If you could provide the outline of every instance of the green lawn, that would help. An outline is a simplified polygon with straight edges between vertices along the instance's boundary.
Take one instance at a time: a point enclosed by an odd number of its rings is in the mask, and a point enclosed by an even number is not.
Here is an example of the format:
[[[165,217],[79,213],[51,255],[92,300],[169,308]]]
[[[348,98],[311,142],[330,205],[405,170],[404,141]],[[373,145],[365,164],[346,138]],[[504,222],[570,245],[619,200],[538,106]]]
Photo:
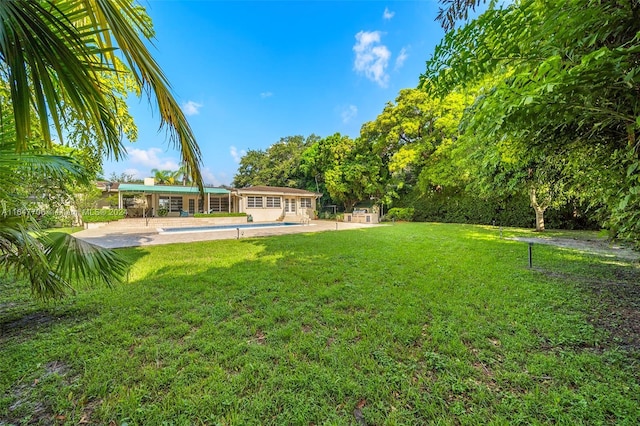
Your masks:
[[[19,422],[117,424],[352,425],[491,424],[640,424],[640,331],[637,324],[640,298],[640,269],[637,265],[543,245],[534,246],[534,269],[528,269],[527,244],[499,238],[497,228],[458,225],[398,224],[361,230],[149,247],[122,251],[133,263],[129,283],[115,288],[81,289],[77,295],[55,305],[44,306],[31,302],[23,284],[0,282],[0,422]],[[508,230],[509,235],[528,232]]]

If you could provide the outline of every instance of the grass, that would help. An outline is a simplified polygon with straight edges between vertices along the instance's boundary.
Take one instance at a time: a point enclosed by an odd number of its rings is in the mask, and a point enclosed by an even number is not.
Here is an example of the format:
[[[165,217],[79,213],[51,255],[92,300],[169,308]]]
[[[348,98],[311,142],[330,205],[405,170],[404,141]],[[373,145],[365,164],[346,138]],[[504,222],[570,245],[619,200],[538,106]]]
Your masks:
[[[640,345],[624,320],[638,305],[639,266],[547,246],[536,246],[536,268],[528,269],[527,244],[499,238],[497,229],[489,227],[429,224],[400,224],[361,230],[147,247],[121,251],[134,263],[128,283],[115,288],[83,289],[77,296],[46,307],[31,301],[24,285],[4,278],[0,290],[0,422],[127,424],[211,424],[236,425],[267,424],[390,425],[425,424],[640,424]]]

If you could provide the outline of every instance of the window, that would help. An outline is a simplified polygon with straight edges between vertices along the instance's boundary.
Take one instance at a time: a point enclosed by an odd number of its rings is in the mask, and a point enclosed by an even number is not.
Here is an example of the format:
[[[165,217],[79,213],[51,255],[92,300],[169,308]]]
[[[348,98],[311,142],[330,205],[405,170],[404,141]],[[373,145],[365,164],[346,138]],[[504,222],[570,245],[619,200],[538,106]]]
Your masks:
[[[311,198],[302,198],[300,199],[301,203],[301,208],[310,208],[312,207]]]
[[[262,208],[263,206],[263,199],[262,197],[254,196],[248,196],[247,199],[247,207],[250,208]]]
[[[266,199],[266,207],[269,208],[281,208],[281,198],[279,197],[273,197],[267,196]]]
[[[183,201],[182,197],[170,197],[170,211],[173,212],[178,212],[182,210],[183,205]]]
[[[135,195],[123,195],[122,199],[123,203],[123,208],[131,208],[135,207]]]
[[[169,208],[169,203],[170,197],[166,196],[160,196],[159,199],[159,209],[166,209],[168,212]]]
[[[210,212],[225,212],[229,211],[229,201],[228,197],[210,196]]]

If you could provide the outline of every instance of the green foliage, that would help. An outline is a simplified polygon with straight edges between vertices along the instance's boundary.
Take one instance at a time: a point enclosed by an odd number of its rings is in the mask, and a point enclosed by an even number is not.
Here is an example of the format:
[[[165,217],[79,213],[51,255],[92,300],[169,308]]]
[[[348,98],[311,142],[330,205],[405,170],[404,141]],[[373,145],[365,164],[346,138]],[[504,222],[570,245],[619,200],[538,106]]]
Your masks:
[[[306,166],[309,170],[313,170],[322,175],[324,185],[332,199],[342,203],[346,211],[351,211],[356,204],[372,197],[378,198],[382,195],[381,158],[371,151],[367,142],[361,138],[354,139],[337,133],[314,143],[305,156]]]
[[[387,203],[412,191],[422,171],[435,163],[438,157],[433,155],[443,146],[451,145],[457,137],[460,119],[464,110],[472,101],[472,95],[454,92],[441,99],[420,89],[402,89],[394,102],[387,103],[382,113],[373,121],[365,123],[361,130],[361,137],[381,159],[381,174],[385,186],[382,200]]]
[[[215,213],[195,213],[192,217],[199,218],[207,218],[226,217],[243,217],[248,215],[245,213],[227,213],[217,212]]]
[[[142,179],[136,179],[134,175],[126,173],[122,172],[124,173],[117,174],[114,172],[112,172],[108,179],[110,182],[127,183],[142,183],[145,181]],[[100,180],[104,180],[106,179],[102,179]]]
[[[122,219],[126,216],[126,209],[85,209],[81,211],[82,222],[87,223],[105,222],[116,221]]]
[[[624,236],[637,241],[640,230],[634,194],[638,186],[636,176],[639,161],[638,142],[640,134],[640,101],[637,94],[640,89],[640,3],[634,0],[607,2],[580,0],[570,2],[523,0],[508,5],[502,9],[490,10],[463,27],[447,34],[429,61],[421,85],[433,93],[447,94],[462,87],[482,87],[473,107],[468,110],[463,120],[465,134],[475,140],[474,147],[509,143],[521,148],[516,151],[519,165],[526,167],[533,161],[533,170],[554,168],[560,175],[562,184],[559,191],[543,181],[542,185],[568,198],[576,197],[589,204],[593,214]],[[455,1],[451,16],[459,16],[466,3]]]
[[[386,221],[412,221],[416,210],[412,207],[408,208],[403,208],[393,207],[386,213],[385,218]]]
[[[232,185],[239,188],[262,185],[304,189],[308,189],[309,183],[307,174],[301,168],[301,163],[304,151],[318,141],[319,137],[313,134],[308,137],[299,136],[291,136],[282,138],[265,150],[249,150],[242,158]]]
[[[65,227],[70,227],[73,223],[73,218],[71,215],[54,212],[48,212],[36,218],[41,228],[45,229]]]
[[[3,211],[0,220],[0,265],[5,272],[30,281],[32,294],[43,299],[63,296],[74,284],[100,282],[111,284],[123,280],[127,264],[115,253],[67,236],[42,235],[34,214],[20,215],[15,212],[29,207],[28,198],[36,198],[36,208],[73,205],[81,206],[93,196],[87,186],[99,170],[103,156],[121,158],[124,152],[122,144],[123,136],[135,138],[136,130],[127,109],[126,100],[132,92],[139,96],[144,90],[150,101],[156,100],[162,127],[167,126],[170,140],[179,150],[188,175],[202,188],[200,152],[186,118],[172,95],[166,78],[150,54],[144,41],[154,36],[150,21],[144,9],[127,0],[46,0],[38,1],[17,0],[0,2],[0,109],[2,116],[0,123],[0,199]],[[77,150],[53,143],[52,128],[60,144],[65,141]],[[43,217],[45,222],[52,220],[47,212]]]
[[[511,226],[530,228],[534,226],[534,216],[528,195],[522,192],[518,193],[487,196],[479,195],[459,187],[446,187],[425,192],[415,191],[409,196],[399,200],[397,204],[411,206],[415,209],[412,220],[422,222],[435,222],[458,223]],[[549,229],[600,229],[599,224],[589,217],[585,212],[586,208],[574,199],[564,204],[554,206],[547,211],[545,219]]]
[[[633,288],[640,282],[640,269],[629,262],[538,244],[534,246],[534,269],[527,268],[527,245],[500,237],[496,228],[464,225],[405,223],[357,230],[132,248],[120,252],[133,263],[128,284],[85,290],[52,306],[30,302],[27,285],[0,276],[0,324],[4,325],[0,349],[0,415],[8,424],[48,423],[60,415],[70,424],[225,424],[357,424],[353,414],[358,406],[367,425],[483,424],[640,424],[640,380],[636,339],[623,332],[636,326],[624,318],[638,310]],[[505,236],[533,236],[529,230],[505,229]]]
[[[107,1],[88,0],[35,1],[16,0],[0,3],[0,15],[4,28],[0,35],[0,55],[4,71],[2,85],[8,87],[11,94],[14,141],[19,151],[25,149],[29,138],[37,128],[46,144],[51,144],[50,127],[54,127],[62,142],[64,126],[72,122],[72,133],[79,129],[80,139],[87,140],[88,133],[95,135],[94,144],[100,153],[119,158],[123,154],[122,133],[129,133],[128,121],[117,115],[128,93],[134,92],[139,95],[144,91],[157,103],[162,127],[167,126],[170,134],[170,139],[180,151],[182,159],[194,181],[201,187],[200,152],[186,118],[170,91],[168,81],[148,50],[144,40],[152,37],[153,31],[150,20],[143,9],[127,0]],[[132,78],[134,88],[120,88],[108,82],[122,82],[127,74]],[[35,124],[31,118],[34,111],[37,117]],[[114,103],[114,97],[120,99]]]

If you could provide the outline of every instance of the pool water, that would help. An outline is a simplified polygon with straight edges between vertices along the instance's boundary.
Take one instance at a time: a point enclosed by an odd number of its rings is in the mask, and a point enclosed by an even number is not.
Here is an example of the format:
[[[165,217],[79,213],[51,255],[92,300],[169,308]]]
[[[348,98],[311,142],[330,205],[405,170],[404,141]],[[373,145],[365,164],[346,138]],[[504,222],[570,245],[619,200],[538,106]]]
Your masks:
[[[161,228],[158,229],[161,234],[174,233],[197,232],[204,232],[221,231],[237,229],[276,228],[274,227],[297,226],[301,226],[301,223],[283,222],[279,222],[275,223],[253,223],[243,224],[221,225],[215,225],[191,227]]]

